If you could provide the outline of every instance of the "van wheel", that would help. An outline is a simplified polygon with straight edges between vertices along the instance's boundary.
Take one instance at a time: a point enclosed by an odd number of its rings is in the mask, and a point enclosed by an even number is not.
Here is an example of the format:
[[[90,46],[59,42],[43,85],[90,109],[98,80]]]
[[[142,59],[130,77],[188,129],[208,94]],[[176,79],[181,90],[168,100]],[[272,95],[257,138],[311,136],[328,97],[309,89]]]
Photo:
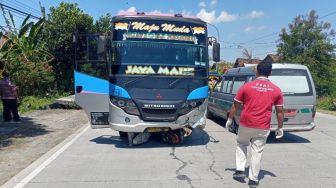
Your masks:
[[[125,132],[119,131],[119,135],[121,139],[126,139],[128,136],[127,132]]]
[[[206,112],[206,118],[210,119],[211,117],[212,119],[213,115],[209,110],[207,107]]]

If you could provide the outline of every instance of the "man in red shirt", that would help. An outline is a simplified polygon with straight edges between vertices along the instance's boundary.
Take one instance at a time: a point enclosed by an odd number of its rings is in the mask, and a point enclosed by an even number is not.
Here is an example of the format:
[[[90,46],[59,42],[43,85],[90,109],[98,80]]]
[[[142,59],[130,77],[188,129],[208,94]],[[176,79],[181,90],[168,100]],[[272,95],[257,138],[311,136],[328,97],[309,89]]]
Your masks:
[[[243,179],[247,176],[244,174],[246,162],[247,154],[247,147],[251,142],[251,156],[249,170],[249,187],[257,187],[259,183],[258,176],[260,169],[260,164],[263,150],[268,136],[270,132],[270,125],[272,113],[272,106],[274,105],[276,110],[278,125],[276,132],[276,138],[278,139],[283,136],[283,132],[282,128],[283,124],[283,96],[280,88],[271,82],[268,78],[272,70],[272,64],[268,62],[263,61],[257,65],[257,78],[253,81],[244,84],[238,91],[234,99],[234,104],[232,105],[228,119],[225,126],[228,127],[232,124],[232,119],[241,105],[243,104],[243,108],[241,113],[237,139],[236,160],[236,170],[232,177],[236,180]]]

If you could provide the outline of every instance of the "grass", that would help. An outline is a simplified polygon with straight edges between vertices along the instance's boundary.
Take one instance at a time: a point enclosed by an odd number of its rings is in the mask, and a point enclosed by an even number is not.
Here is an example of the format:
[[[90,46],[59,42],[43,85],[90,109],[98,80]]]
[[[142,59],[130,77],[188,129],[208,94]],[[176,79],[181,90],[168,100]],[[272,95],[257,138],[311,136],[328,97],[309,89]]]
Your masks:
[[[322,97],[319,97],[317,103],[317,107],[320,109],[334,111],[336,111],[336,97],[326,96]]]
[[[46,109],[48,105],[53,104],[56,99],[70,95],[68,93],[64,93],[58,94],[57,92],[57,94],[42,96],[28,96],[23,98],[19,103],[19,113],[22,114],[36,110],[39,110]],[[0,105],[0,110],[2,113],[3,109],[3,105]]]
[[[317,103],[318,111],[324,113],[334,115],[336,115],[336,97],[326,96],[324,97],[319,97]]]
[[[317,111],[325,114],[334,115],[336,116],[336,111],[333,111],[321,109],[318,108]]]

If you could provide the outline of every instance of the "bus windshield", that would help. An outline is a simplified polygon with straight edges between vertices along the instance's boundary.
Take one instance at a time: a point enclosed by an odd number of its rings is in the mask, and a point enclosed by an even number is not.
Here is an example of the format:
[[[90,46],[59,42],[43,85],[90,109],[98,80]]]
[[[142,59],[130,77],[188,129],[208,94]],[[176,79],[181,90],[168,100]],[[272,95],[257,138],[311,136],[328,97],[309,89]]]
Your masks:
[[[280,88],[285,96],[305,96],[312,95],[312,87],[306,70],[296,69],[273,69],[272,72],[271,77],[270,75],[269,79]]]
[[[182,66],[186,66],[190,67],[197,66],[206,67],[207,53],[205,47],[197,45],[189,44],[173,43],[141,41],[120,41],[116,42],[113,42],[112,45],[113,54],[112,61],[116,61],[118,64],[137,65],[159,65]]]

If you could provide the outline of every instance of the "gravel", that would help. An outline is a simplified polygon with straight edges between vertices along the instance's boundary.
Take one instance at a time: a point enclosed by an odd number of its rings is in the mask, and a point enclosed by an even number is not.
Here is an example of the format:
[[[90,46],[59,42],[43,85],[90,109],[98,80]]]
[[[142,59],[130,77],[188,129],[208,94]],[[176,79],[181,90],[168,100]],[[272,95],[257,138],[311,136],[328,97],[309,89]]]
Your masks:
[[[0,120],[0,127],[2,131],[0,135],[0,185],[2,185],[12,177],[28,166],[33,162],[69,136],[88,122],[88,119],[84,111],[79,110],[53,109],[51,110],[46,110],[36,111],[22,116],[22,121],[19,123],[5,123]]]

